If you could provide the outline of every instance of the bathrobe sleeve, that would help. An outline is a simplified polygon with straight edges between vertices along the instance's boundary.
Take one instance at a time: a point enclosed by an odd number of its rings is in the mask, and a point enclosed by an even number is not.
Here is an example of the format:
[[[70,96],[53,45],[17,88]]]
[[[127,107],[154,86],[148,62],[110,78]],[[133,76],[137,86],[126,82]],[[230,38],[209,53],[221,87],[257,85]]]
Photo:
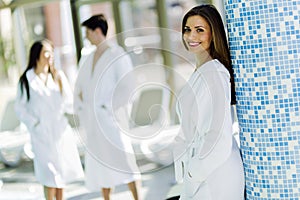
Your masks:
[[[120,53],[121,56],[116,61],[115,66],[115,79],[116,85],[113,96],[113,104],[114,110],[118,110],[119,108],[129,104],[128,103],[130,102],[130,98],[134,92],[135,82],[135,77],[133,67],[133,65],[130,57],[126,52],[122,51],[124,53]]]
[[[201,72],[199,83],[196,87],[195,91],[197,91],[196,100],[193,106],[191,119],[192,121],[191,125],[195,131],[195,135],[192,153],[189,163],[189,174],[198,181],[202,182],[220,166],[227,160],[231,152],[232,138],[232,126],[230,110],[230,88],[229,73],[225,71],[208,70]]]
[[[181,126],[174,140],[173,153],[174,165],[175,177],[176,181],[180,183],[183,182],[187,170],[187,166],[189,155],[191,143],[191,136],[186,133],[189,132],[188,121],[190,121],[187,117],[186,113],[189,113],[191,111],[186,111],[187,107],[186,106],[184,106],[189,104],[189,102],[185,101],[183,105],[182,102],[181,95],[187,96],[190,100],[194,101],[194,95],[191,95],[192,91],[190,91],[191,87],[187,86],[188,87],[184,87],[184,88],[179,96],[178,101],[176,105],[176,113],[178,114]],[[184,95],[184,94],[188,94],[189,95]]]
[[[33,127],[39,123],[39,121],[36,117],[31,114],[32,113],[29,109],[28,111],[28,105],[26,93],[25,87],[23,90],[23,94],[21,94],[21,87],[18,83],[17,94],[15,101],[15,106],[14,104],[16,114],[20,121],[24,123],[30,131]]]
[[[60,77],[62,82],[63,90],[64,105],[64,111],[67,113],[72,114],[74,113],[73,104],[73,93],[70,85],[68,80],[63,71],[60,71],[59,74]]]
[[[175,175],[175,179],[178,183],[182,183],[183,181],[184,176],[186,168],[186,166],[188,155],[188,151],[186,147],[188,146],[186,143],[186,141],[182,131],[182,129],[180,129],[175,139],[174,144],[173,151],[174,167]]]
[[[74,89],[74,94],[73,98],[74,102],[74,112],[77,114],[79,114],[83,108],[84,107],[83,96],[83,91],[87,89],[88,88],[84,88],[85,84],[84,83],[88,81],[86,75],[89,71],[88,66],[92,64],[90,60],[92,60],[89,58],[93,55],[89,55],[87,56],[81,57],[80,61],[79,62],[79,69],[78,71]]]
[[[74,89],[74,97],[73,95],[74,101],[74,112],[77,113],[81,110],[82,106],[82,98],[81,100],[80,95],[82,95],[81,85],[79,77],[77,77],[77,78]],[[78,76],[80,75],[79,73]]]

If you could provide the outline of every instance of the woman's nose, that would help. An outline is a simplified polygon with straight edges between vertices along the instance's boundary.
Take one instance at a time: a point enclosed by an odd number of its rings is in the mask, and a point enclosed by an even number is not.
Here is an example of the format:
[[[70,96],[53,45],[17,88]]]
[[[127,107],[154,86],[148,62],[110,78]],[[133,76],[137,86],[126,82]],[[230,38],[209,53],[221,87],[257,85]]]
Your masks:
[[[190,38],[191,40],[196,38],[196,31],[191,31],[189,35],[188,36],[189,40]]]

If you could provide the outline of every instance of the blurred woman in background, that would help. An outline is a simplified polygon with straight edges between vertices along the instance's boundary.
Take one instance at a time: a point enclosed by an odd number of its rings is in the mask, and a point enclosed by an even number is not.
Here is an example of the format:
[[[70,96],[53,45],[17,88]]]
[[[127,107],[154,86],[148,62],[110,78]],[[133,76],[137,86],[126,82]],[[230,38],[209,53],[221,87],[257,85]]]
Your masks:
[[[19,79],[15,108],[18,117],[27,127],[30,133],[33,152],[34,154],[34,169],[36,178],[44,187],[44,194],[46,199],[50,200],[54,199],[59,200],[63,200],[63,189],[68,182],[74,181],[79,178],[83,177],[83,171],[74,136],[71,128],[68,123],[65,113],[72,112],[72,91],[67,79],[62,71],[56,69],[53,64],[53,44],[47,39],[41,41],[37,41],[31,46],[28,65],[24,72]]]

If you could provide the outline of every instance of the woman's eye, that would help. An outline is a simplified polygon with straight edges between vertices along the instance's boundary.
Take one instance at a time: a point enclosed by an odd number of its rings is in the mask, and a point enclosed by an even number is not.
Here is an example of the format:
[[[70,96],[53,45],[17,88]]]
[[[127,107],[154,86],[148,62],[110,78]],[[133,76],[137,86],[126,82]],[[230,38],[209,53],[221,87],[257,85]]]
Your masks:
[[[204,32],[204,29],[200,28],[196,30],[198,31],[196,32]]]
[[[184,34],[186,32],[190,32],[191,30],[189,28],[185,28],[184,30]]]

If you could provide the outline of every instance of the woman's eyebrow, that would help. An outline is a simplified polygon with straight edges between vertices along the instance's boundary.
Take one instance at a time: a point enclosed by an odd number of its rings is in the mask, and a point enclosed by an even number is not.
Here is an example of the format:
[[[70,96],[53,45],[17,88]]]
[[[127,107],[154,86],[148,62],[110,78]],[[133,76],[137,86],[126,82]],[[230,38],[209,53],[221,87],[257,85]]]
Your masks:
[[[197,25],[199,26],[195,26],[195,28],[205,28],[205,26],[201,25]]]
[[[206,27],[202,25],[198,25],[193,28],[204,28]],[[191,28],[189,26],[185,26],[185,28]]]

